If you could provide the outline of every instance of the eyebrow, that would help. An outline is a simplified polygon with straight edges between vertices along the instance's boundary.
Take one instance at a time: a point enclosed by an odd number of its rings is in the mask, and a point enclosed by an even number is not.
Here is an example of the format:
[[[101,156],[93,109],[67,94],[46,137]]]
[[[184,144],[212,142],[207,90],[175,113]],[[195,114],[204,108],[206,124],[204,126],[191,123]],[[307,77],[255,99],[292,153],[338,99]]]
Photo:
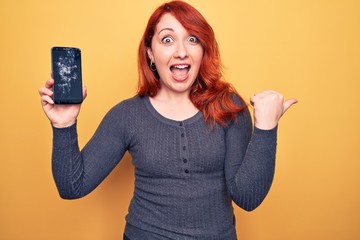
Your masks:
[[[170,28],[165,28],[161,29],[158,33],[158,35],[163,31],[167,30],[170,31],[174,32],[174,29]]]

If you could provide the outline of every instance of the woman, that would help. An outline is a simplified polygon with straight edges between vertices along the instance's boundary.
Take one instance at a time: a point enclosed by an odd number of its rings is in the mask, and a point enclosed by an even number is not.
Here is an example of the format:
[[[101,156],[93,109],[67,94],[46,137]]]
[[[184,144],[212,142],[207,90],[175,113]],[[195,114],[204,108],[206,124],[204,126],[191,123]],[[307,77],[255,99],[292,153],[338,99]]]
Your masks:
[[[254,108],[254,128],[246,105],[237,92],[227,83],[221,80],[221,65],[218,48],[212,29],[198,11],[188,4],[181,1],[174,1],[161,5],[151,16],[140,44],[138,55],[139,86],[137,95],[118,104],[107,113],[94,135],[80,152],[77,141],[76,121],[81,105],[54,105],[52,98],[53,79],[49,80],[39,91],[43,108],[53,127],[53,175],[61,197],[68,199],[80,198],[95,189],[118,163],[126,151],[130,152],[135,169],[135,189],[126,220],[124,239],[138,240],[149,239],[236,239],[235,223],[232,201],[245,210],[251,211],[261,204],[270,188],[274,173],[278,121],[284,113],[297,100],[291,99],[284,102],[282,95],[274,91],[265,91],[252,96],[251,101]]]

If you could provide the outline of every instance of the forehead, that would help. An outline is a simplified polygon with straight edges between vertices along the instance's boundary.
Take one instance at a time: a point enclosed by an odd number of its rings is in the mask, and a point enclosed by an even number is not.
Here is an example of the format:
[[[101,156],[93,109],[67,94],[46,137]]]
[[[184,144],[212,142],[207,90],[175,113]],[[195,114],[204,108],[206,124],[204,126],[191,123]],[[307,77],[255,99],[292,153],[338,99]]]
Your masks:
[[[156,27],[156,32],[158,32],[162,30],[163,29],[169,28],[173,30],[184,30],[186,31],[184,27],[182,25],[172,14],[168,13],[165,13],[160,19]]]

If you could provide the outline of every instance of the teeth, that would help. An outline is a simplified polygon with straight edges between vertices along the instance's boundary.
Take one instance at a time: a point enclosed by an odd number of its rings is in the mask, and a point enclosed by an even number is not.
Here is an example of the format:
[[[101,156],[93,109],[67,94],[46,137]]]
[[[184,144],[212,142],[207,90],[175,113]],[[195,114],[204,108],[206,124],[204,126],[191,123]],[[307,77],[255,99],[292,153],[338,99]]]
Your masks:
[[[179,69],[184,69],[190,67],[187,65],[177,65],[172,67]]]

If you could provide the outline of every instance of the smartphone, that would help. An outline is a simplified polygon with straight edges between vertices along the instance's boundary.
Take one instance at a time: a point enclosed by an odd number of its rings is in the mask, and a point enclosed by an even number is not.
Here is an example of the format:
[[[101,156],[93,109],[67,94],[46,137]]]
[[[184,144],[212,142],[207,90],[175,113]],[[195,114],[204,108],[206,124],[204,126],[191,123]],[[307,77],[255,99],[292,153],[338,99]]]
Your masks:
[[[83,99],[82,80],[81,50],[79,48],[69,47],[53,47],[51,50],[52,72],[52,76],[54,80],[53,91],[54,92],[53,99],[55,104],[77,104],[82,103]]]

